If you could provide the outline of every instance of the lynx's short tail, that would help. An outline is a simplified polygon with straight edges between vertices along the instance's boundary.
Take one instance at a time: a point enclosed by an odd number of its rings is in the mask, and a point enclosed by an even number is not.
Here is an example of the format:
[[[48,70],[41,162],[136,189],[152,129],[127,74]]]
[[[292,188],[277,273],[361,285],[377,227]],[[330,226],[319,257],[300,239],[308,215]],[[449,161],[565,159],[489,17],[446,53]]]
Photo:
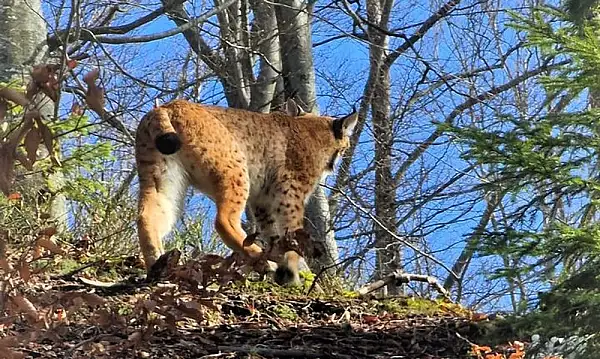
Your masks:
[[[159,152],[166,155],[172,154],[178,151],[181,147],[182,143],[171,122],[169,113],[165,108],[157,107],[148,114],[150,136],[154,139],[154,143]]]

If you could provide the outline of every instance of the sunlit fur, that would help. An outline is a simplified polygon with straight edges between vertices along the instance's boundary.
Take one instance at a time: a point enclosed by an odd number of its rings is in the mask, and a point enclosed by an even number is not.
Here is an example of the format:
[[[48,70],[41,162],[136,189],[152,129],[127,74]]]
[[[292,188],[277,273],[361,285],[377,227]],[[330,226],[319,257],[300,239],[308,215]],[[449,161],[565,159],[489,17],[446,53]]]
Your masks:
[[[323,175],[333,170],[332,165],[348,146],[348,137],[356,122],[356,114],[340,119],[304,114],[295,117],[279,112],[264,114],[235,109],[201,105],[182,100],[178,100],[155,108],[145,115],[138,127],[136,137],[136,158],[140,183],[138,229],[140,246],[148,269],[163,252],[162,239],[171,229],[179,215],[184,194],[190,184],[213,200],[218,208],[214,226],[225,244],[240,254],[257,259],[263,252],[257,244],[242,246],[246,235],[241,225],[241,216],[247,204],[257,220],[261,233],[266,239],[302,228],[305,202]],[[291,271],[290,282],[298,282],[298,255],[294,252],[288,252],[277,258],[279,267]],[[174,153],[165,155],[157,149],[157,142],[163,152]]]

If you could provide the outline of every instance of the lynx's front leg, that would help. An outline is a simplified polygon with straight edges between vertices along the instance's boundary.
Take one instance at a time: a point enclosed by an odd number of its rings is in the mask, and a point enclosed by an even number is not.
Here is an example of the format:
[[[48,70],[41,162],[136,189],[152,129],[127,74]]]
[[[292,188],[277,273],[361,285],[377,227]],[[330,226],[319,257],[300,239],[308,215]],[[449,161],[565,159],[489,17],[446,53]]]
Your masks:
[[[280,183],[274,197],[275,204],[272,213],[278,227],[280,236],[275,249],[279,252],[284,254],[278,265],[275,275],[275,281],[281,285],[300,285],[299,268],[300,262],[302,258],[299,252],[303,252],[299,249],[304,247],[304,243],[297,243],[299,242],[309,240],[306,236],[296,234],[303,234],[304,206],[305,200],[310,193],[311,187],[305,184],[284,178]]]
[[[252,211],[259,228],[259,232],[257,234],[262,238],[265,245],[266,256],[266,260],[263,267],[258,269],[263,271],[269,274],[273,274],[277,268],[277,263],[276,263],[268,259],[273,259],[278,257],[277,253],[273,253],[273,245],[280,237],[277,228],[275,219],[268,209],[272,205],[269,203],[260,203],[254,205]]]

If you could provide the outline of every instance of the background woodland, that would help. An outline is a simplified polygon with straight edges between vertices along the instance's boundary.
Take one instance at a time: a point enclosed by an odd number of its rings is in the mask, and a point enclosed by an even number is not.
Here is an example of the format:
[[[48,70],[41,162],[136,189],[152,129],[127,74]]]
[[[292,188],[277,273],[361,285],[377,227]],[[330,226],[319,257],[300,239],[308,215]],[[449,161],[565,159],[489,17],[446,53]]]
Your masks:
[[[599,160],[600,26],[593,3],[542,1],[437,1],[349,0],[319,1],[283,0],[145,1],[19,0],[0,2],[0,186],[5,195],[0,196],[0,250],[51,236],[72,253],[71,260],[80,263],[129,256],[138,252],[135,228],[137,181],[133,157],[134,132],[141,116],[155,105],[177,98],[262,112],[275,111],[291,96],[308,111],[337,117],[357,109],[360,119],[349,149],[336,172],[320,186],[308,205],[306,224],[327,250],[310,262],[314,272],[324,269],[351,289],[396,271],[436,277],[455,301],[478,310],[538,315],[541,323],[571,324],[580,333],[594,332],[598,282],[600,166]],[[185,211],[169,241],[169,247],[181,249],[186,259],[200,252],[223,253],[227,251],[213,232],[214,208],[208,200],[190,190]],[[413,284],[387,287],[387,292],[431,296],[429,285]]]

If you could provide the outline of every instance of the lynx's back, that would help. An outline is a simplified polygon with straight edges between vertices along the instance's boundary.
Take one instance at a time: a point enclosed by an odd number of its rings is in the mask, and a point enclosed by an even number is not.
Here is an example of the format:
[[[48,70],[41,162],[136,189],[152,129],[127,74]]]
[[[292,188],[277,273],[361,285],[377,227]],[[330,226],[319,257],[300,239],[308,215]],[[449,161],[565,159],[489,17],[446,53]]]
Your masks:
[[[262,114],[243,110],[201,105],[181,100],[177,100],[151,110],[141,121],[136,134],[136,159],[140,181],[140,192],[138,230],[141,248],[148,269],[163,252],[162,239],[170,230],[178,217],[184,193],[190,184],[212,199],[217,206],[216,229],[226,244],[236,252],[253,261],[262,259],[262,249],[256,244],[244,246],[246,235],[241,227],[241,216],[247,204],[255,216],[262,235],[275,241],[286,233],[301,229],[305,203],[323,175],[332,171],[335,161],[348,145],[348,137],[356,121],[355,114],[339,119],[311,115],[293,116],[283,113]],[[297,282],[297,252],[283,250],[275,260],[279,262],[276,280],[281,283]]]

